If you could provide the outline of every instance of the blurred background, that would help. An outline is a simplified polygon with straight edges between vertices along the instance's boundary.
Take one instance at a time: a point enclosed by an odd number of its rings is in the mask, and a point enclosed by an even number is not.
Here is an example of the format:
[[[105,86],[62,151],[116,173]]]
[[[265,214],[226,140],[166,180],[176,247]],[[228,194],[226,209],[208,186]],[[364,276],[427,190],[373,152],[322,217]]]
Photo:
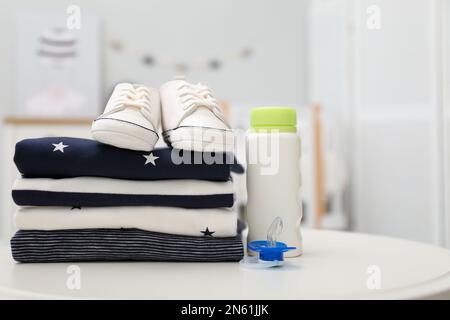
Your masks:
[[[298,110],[299,129],[302,140],[302,167],[304,222],[305,227],[335,229],[386,235],[450,247],[450,176],[449,172],[450,108],[448,99],[450,91],[450,0],[215,0],[134,0],[122,1],[0,0],[0,82],[1,190],[0,234],[2,241],[8,241],[13,229],[12,216],[14,209],[10,194],[12,182],[18,174],[12,161],[15,143],[24,138],[47,136],[76,136],[90,138],[90,122],[102,111],[114,85],[120,82],[134,82],[156,87],[178,75],[185,75],[190,82],[202,82],[213,88],[235,128],[239,129],[241,143],[249,123],[249,109],[263,105],[293,106]],[[245,206],[245,181],[239,177],[238,206]],[[243,161],[242,149],[237,156]]]

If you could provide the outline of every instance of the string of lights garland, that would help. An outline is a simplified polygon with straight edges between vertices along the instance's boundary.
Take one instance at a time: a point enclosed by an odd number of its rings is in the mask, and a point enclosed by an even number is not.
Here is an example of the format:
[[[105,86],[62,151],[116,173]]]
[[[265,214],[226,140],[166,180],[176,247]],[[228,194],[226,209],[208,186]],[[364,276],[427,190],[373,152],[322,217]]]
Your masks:
[[[128,53],[138,56],[142,64],[148,67],[155,67],[160,66],[172,69],[178,72],[184,73],[193,70],[210,70],[215,71],[219,70],[231,62],[250,59],[253,54],[253,49],[249,47],[245,47],[233,52],[228,53],[220,57],[209,58],[201,57],[197,57],[191,61],[178,61],[171,57],[166,56],[158,57],[157,55],[149,53],[145,53],[146,50],[142,50],[135,48],[128,47],[118,40],[112,40],[109,45],[110,49],[117,53]]]

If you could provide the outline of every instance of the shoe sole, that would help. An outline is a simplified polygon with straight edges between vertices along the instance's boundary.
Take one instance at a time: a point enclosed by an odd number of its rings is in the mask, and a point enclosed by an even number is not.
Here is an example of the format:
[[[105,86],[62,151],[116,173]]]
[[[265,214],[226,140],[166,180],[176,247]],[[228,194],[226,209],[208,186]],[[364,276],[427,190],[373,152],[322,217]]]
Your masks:
[[[175,129],[169,130],[163,132],[164,140],[171,146],[176,149],[201,152],[234,152],[236,136],[231,130],[226,130],[204,127],[189,127],[179,127]]]
[[[99,118],[93,122],[91,131],[94,139],[102,143],[114,146],[120,148],[138,151],[152,151],[159,137],[157,133],[151,129],[129,122],[122,120],[110,118]]]

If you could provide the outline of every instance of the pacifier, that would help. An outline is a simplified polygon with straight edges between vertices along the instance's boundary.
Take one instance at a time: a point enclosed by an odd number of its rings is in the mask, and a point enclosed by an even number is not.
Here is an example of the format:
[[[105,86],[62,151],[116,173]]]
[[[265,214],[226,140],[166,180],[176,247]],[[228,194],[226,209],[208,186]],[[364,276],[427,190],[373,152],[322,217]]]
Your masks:
[[[258,256],[244,256],[244,258],[239,262],[242,267],[258,269],[282,266],[284,263],[284,252],[296,249],[296,247],[288,247],[284,242],[276,242],[277,236],[281,234],[283,227],[283,223],[281,217],[276,217],[269,227],[267,234],[267,240],[258,240],[250,242],[247,246],[249,250],[258,253]]]

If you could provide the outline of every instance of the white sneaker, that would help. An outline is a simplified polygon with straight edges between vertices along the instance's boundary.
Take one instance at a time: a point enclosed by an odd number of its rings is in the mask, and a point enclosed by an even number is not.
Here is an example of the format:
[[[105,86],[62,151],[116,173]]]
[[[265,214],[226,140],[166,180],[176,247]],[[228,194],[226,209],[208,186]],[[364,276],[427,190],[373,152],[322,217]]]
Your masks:
[[[200,84],[191,84],[183,80],[172,80],[162,85],[160,90],[163,136],[165,141],[174,148],[179,149],[203,152],[230,152],[234,151],[235,135],[226,121],[217,101],[213,96],[212,91],[204,85]]]
[[[94,139],[100,142],[120,148],[143,151],[152,151],[159,137],[157,132],[160,122],[160,102],[158,90],[137,84],[121,83],[116,86],[106,106],[104,113],[93,122],[91,131]]]

